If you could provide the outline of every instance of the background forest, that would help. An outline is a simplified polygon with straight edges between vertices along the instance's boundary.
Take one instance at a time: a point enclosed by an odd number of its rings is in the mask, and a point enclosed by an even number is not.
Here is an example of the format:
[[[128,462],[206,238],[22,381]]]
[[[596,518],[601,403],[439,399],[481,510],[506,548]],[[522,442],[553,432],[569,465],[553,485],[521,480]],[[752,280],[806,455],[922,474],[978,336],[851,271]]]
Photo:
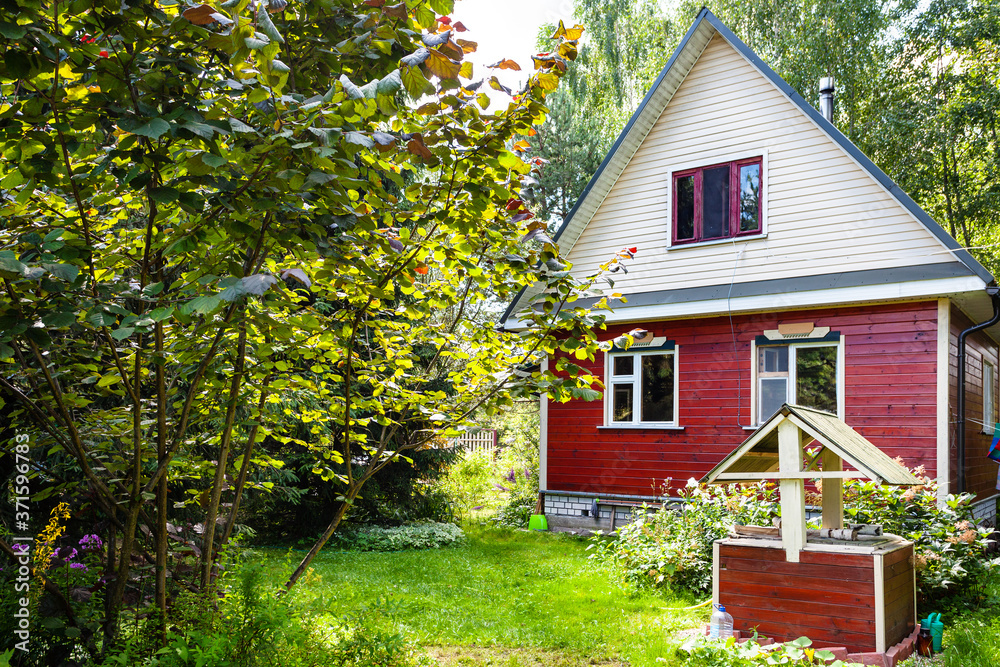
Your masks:
[[[819,78],[832,75],[836,82],[835,125],[993,273],[1000,268],[1000,144],[996,129],[1000,100],[1000,3],[993,0],[716,0],[707,6],[805,99],[817,106]],[[691,0],[656,2],[652,0],[574,0],[575,15],[589,30],[579,58],[563,85],[547,102],[551,112],[534,143],[538,156],[550,160],[535,190],[538,212],[555,226],[566,216],[619,133],[686,32],[703,3]],[[548,47],[543,35],[538,47]]]

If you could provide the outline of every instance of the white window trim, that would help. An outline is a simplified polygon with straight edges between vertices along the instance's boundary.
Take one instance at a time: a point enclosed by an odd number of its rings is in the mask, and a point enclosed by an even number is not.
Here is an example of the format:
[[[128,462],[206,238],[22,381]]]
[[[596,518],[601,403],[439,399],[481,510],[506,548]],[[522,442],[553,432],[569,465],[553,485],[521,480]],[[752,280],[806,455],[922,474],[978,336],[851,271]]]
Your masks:
[[[993,434],[996,415],[995,407],[996,393],[996,372],[995,365],[983,358],[983,380],[982,384],[983,394],[982,432],[988,434]],[[989,400],[987,403],[987,386],[989,389]],[[987,382],[987,369],[989,369],[989,382]]]
[[[790,341],[781,344],[789,347],[789,366],[788,385],[789,391],[797,387],[797,379],[796,375],[797,365],[796,361],[797,357],[795,350],[799,348],[810,347],[837,347],[836,383],[837,399],[837,415],[841,420],[845,420],[845,355],[846,349],[845,336],[841,335],[839,341],[811,341],[805,340],[797,342]],[[752,388],[750,402],[753,420],[751,427],[755,429],[761,425],[758,412],[757,399],[760,389],[757,372],[758,358],[758,349],[755,340],[751,342],[751,374]]]
[[[680,346],[674,345],[673,349],[635,350],[612,351],[605,354],[605,376],[604,425],[599,428],[668,429],[681,429],[679,422],[679,402],[678,357]],[[657,421],[643,422],[637,420],[641,414],[641,362],[637,360],[643,356],[662,355],[672,355],[674,386],[674,398],[673,402],[674,420],[669,422]],[[613,394],[614,377],[613,373],[613,358],[624,356],[630,356],[636,359],[633,363],[633,375],[620,377],[632,377],[633,391],[633,421],[627,422],[616,422],[612,421],[614,399]]]
[[[666,224],[664,228],[666,234],[665,247],[668,251],[710,245],[766,239],[768,231],[768,205],[770,184],[768,153],[767,147],[756,150],[734,153],[712,154],[699,159],[675,165],[666,172]],[[761,197],[761,228],[759,234],[673,245],[672,241],[673,213],[672,199],[673,193],[673,173],[700,168],[704,166],[755,158],[759,156],[762,160],[761,167],[762,192]]]

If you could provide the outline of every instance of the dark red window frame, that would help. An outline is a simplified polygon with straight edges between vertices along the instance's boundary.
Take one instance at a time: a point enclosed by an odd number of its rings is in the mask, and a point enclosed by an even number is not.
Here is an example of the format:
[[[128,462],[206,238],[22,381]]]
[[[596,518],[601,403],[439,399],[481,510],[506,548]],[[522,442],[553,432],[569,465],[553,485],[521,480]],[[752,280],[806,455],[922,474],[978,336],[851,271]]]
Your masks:
[[[760,235],[763,233],[762,214],[762,197],[764,186],[764,174],[762,156],[751,158],[718,163],[672,173],[671,193],[671,245],[679,245],[696,243],[704,241]],[[730,170],[729,181],[729,218],[726,233],[720,235],[707,237],[703,235],[703,175],[705,171],[729,165]],[[740,232],[740,203],[739,176],[740,168],[751,165],[758,165],[760,177],[757,207],[757,228]],[[692,238],[679,239],[677,235],[678,231],[678,180],[689,176],[694,176],[693,184],[694,194],[694,233]]]

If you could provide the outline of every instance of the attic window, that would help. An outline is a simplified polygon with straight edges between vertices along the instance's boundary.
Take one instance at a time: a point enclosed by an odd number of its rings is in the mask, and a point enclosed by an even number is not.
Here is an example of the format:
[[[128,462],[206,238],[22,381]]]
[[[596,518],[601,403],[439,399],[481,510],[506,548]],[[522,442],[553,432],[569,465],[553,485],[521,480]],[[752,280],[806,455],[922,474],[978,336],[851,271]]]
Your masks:
[[[762,158],[756,157],[676,172],[672,179],[672,241],[674,245],[760,234],[762,230],[761,216]]]

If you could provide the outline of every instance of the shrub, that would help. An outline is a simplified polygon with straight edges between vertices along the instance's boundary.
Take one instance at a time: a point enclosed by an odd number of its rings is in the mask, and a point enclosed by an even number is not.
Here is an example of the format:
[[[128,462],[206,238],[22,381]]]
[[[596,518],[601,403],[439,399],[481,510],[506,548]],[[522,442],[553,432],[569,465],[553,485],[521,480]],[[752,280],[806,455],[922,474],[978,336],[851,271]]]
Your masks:
[[[751,667],[780,664],[805,666],[810,665],[827,665],[831,667],[847,667],[854,664],[835,660],[834,654],[827,650],[811,648],[811,641],[804,636],[776,647],[762,647],[753,639],[741,644],[731,638],[724,641],[713,640],[700,636],[690,640],[677,650],[677,654],[682,660],[681,664],[685,667]]]
[[[915,487],[890,487],[863,480],[846,480],[844,485],[845,501],[845,520],[852,523],[868,523],[881,524],[886,532],[896,534],[914,542],[918,589],[923,600],[960,596],[982,578],[993,565],[985,556],[990,530],[977,527],[973,514],[974,495],[969,494],[949,495],[941,505],[937,500],[937,483],[924,475],[922,467],[913,471],[923,483]]]
[[[338,548],[355,551],[387,552],[420,549],[434,549],[464,543],[465,535],[461,528],[453,524],[432,522],[423,522],[394,527],[367,526],[336,533],[331,541]]]
[[[770,524],[773,517],[777,515],[777,493],[773,486],[767,484],[716,486],[699,485],[692,480],[681,492],[679,501],[662,512],[640,507],[636,512],[634,521],[618,529],[618,539],[608,539],[598,534],[587,548],[596,550],[591,558],[615,564],[615,570],[626,582],[639,587],[647,586],[686,589],[697,592],[710,591],[712,580],[712,542],[726,536],[734,523],[751,524]]]
[[[493,509],[499,506],[500,490],[494,486],[492,463],[492,457],[484,452],[466,452],[452,465],[441,481],[440,487],[449,498],[461,516],[468,518],[473,512],[487,507]]]
[[[704,486],[692,480],[667,511],[637,510],[635,522],[619,528],[617,540],[596,535],[588,548],[595,550],[591,558],[613,563],[619,576],[632,585],[686,589],[696,592],[707,592],[711,585],[713,541],[727,536],[734,524],[769,525],[780,513],[776,488],[770,484]],[[985,555],[989,530],[977,527],[972,518],[972,495],[948,496],[940,506],[937,501],[937,485],[918,468],[913,472],[922,478],[922,485],[913,488],[886,486],[863,480],[845,480],[845,522],[881,524],[884,530],[914,542],[918,590],[924,600],[962,596],[994,565]]]

